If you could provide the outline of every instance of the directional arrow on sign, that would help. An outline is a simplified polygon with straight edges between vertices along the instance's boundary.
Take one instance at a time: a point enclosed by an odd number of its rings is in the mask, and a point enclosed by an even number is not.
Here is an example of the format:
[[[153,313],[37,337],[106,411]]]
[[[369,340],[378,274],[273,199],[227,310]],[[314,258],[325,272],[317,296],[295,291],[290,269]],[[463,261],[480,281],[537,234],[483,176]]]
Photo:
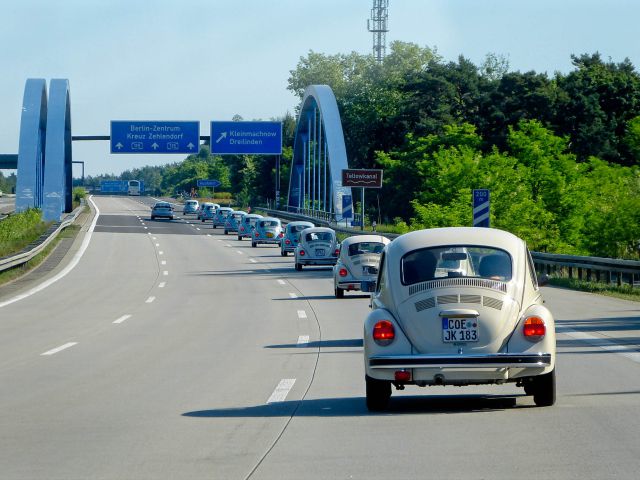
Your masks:
[[[186,146],[191,150],[194,148],[194,144],[192,143],[190,143]]]
[[[160,147],[159,146],[158,144],[154,142],[151,146],[154,150],[158,150],[156,149]]]
[[[119,142],[120,143],[118,143],[115,145],[118,150],[122,149],[123,148],[123,144]]]
[[[218,139],[217,138],[216,143],[218,143],[223,139],[227,137],[227,132],[222,132]]]

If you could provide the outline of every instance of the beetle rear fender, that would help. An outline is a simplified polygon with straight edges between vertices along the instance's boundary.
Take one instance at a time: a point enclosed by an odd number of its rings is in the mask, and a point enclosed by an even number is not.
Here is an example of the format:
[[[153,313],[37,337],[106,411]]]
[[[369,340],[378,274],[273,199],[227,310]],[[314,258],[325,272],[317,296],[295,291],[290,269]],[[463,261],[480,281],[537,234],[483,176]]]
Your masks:
[[[551,370],[555,367],[556,350],[556,342],[555,321],[553,316],[549,310],[543,305],[535,304],[526,309],[521,316],[507,345],[508,353],[552,353],[552,359],[551,365],[545,369],[545,373]],[[544,321],[545,327],[545,337],[538,341],[532,341],[526,338],[523,330],[526,319],[534,316],[539,317]]]
[[[369,313],[364,323],[364,350],[366,358],[377,355],[408,355],[412,353],[413,348],[407,337],[404,333],[400,325],[391,313],[385,309],[375,309]],[[393,325],[395,333],[395,337],[392,343],[386,346],[381,346],[375,343],[373,339],[373,331],[375,324],[383,320],[389,320]]]

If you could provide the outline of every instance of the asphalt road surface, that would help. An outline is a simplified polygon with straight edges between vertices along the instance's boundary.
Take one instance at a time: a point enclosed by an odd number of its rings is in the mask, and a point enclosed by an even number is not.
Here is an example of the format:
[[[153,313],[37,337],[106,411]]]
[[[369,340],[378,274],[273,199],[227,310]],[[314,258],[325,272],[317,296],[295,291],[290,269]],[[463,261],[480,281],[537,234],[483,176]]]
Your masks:
[[[393,394],[389,412],[371,415],[365,408],[362,348],[362,322],[369,309],[367,296],[347,293],[345,300],[334,299],[330,269],[308,268],[296,273],[291,256],[283,258],[276,247],[250,245],[196,220],[149,221],[149,207],[132,198],[96,198],[100,214],[88,247],[76,267],[49,287],[8,305],[0,292],[0,378],[0,478],[5,479],[351,479],[481,479],[534,479],[637,478],[640,459],[640,304],[558,289],[545,288],[547,303],[558,319],[558,402],[553,408],[539,408],[515,386],[410,388]],[[77,254],[81,238],[68,254]]]
[[[5,195],[0,197],[0,218],[7,214],[13,212],[15,209],[15,196],[10,197]]]

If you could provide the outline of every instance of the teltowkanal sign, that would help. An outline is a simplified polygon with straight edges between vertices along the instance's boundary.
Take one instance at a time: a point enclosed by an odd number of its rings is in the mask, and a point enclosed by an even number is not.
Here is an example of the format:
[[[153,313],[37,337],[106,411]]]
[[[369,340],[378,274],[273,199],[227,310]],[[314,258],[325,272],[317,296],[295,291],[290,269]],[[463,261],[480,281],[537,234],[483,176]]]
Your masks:
[[[383,170],[379,169],[344,169],[342,172],[342,187],[382,188],[382,184]]]

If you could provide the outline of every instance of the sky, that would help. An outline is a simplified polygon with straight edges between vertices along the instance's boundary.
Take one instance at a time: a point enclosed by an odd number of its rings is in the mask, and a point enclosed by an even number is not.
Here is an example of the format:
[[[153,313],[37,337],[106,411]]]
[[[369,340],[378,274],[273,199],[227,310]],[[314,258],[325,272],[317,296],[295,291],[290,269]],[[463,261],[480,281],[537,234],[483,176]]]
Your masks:
[[[294,111],[299,100],[286,89],[290,72],[310,50],[327,54],[357,52],[363,54],[372,53],[372,35],[366,29],[373,0],[47,0],[14,0],[1,5],[0,54],[0,153],[17,153],[24,83],[29,78],[66,78],[70,81],[72,135],[109,135],[110,120],[200,120],[200,135],[208,135],[210,120],[229,120],[237,113],[246,120],[275,118]],[[400,40],[434,48],[448,61],[463,55],[479,65],[489,52],[507,57],[511,70],[566,73],[572,69],[570,55],[598,52],[618,63],[628,57],[635,65],[640,65],[640,44],[637,40],[640,0],[390,0],[388,42]],[[73,159],[85,162],[85,174],[118,173],[136,167],[181,161],[185,155],[110,155],[108,141],[73,143]],[[80,177],[79,167],[74,167],[74,176]]]

